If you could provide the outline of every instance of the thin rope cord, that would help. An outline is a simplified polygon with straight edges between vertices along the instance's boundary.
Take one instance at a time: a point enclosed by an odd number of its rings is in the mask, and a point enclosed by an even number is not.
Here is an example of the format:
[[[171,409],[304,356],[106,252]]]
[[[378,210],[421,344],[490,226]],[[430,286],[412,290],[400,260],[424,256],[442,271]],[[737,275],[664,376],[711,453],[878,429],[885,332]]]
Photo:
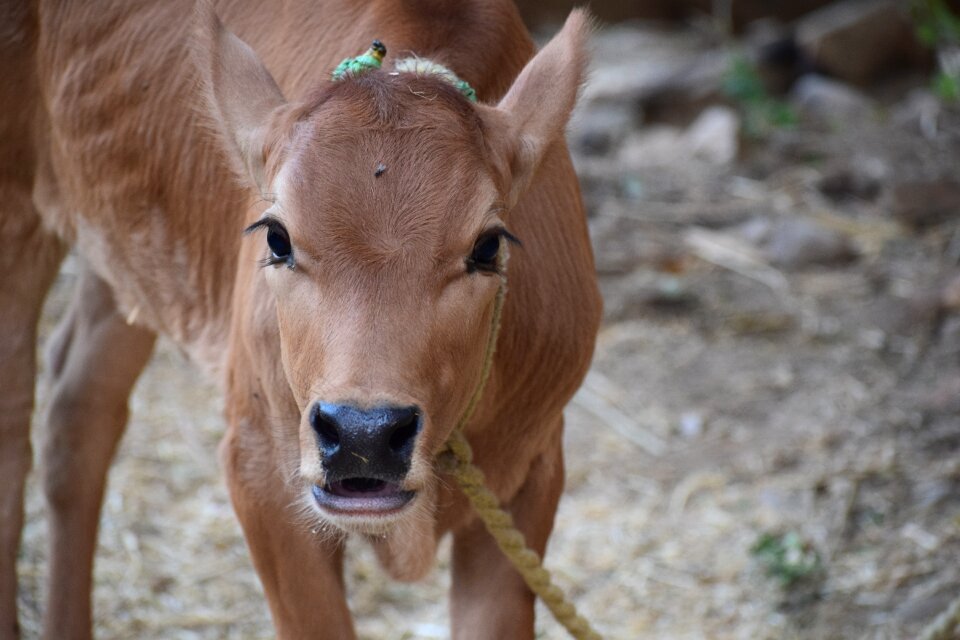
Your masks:
[[[490,330],[479,381],[462,416],[455,426],[440,460],[444,470],[454,476],[476,512],[502,551],[522,576],[528,586],[544,603],[559,623],[577,640],[602,640],[602,638],[579,613],[560,588],[553,583],[551,574],[543,565],[541,557],[527,546],[524,536],[516,527],[510,514],[500,507],[498,499],[485,485],[484,473],[472,463],[473,452],[463,431],[476,409],[482,396],[491,371],[502,320],[502,314],[506,293],[506,249],[501,249],[497,260],[501,281],[495,298]]]

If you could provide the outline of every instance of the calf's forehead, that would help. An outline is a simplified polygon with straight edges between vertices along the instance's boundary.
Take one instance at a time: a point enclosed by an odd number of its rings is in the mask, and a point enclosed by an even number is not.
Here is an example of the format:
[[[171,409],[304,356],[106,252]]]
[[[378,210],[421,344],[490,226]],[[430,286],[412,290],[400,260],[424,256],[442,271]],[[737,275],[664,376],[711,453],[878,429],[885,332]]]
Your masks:
[[[418,239],[434,244],[452,241],[475,232],[484,225],[487,211],[496,205],[498,194],[479,139],[470,131],[456,126],[449,113],[438,112],[434,121],[428,120],[429,113],[420,114],[422,122],[382,123],[350,119],[350,112],[331,102],[323,111],[302,124],[276,182],[277,198],[290,222],[303,233],[323,236],[333,231],[363,233],[380,240],[390,237],[406,241]]]

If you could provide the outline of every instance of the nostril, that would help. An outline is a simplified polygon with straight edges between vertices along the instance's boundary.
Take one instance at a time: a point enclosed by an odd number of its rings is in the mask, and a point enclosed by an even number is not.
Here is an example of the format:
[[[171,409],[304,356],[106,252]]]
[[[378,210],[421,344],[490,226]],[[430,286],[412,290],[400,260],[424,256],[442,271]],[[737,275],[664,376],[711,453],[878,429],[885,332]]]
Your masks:
[[[320,447],[325,455],[331,455],[339,449],[340,443],[340,434],[337,425],[333,419],[318,408],[315,408],[311,417],[312,425],[317,435]]]
[[[405,451],[413,441],[419,429],[420,417],[417,412],[411,410],[408,415],[399,420],[396,427],[391,435],[389,439],[389,446],[393,452],[398,453]]]

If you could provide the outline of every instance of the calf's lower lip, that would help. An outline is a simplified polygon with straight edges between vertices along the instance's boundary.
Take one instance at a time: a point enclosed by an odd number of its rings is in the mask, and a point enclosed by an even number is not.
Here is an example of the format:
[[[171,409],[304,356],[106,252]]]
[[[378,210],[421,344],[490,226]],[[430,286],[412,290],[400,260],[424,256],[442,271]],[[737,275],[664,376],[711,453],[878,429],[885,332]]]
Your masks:
[[[312,488],[312,494],[318,505],[325,510],[340,515],[383,515],[398,511],[408,504],[415,497],[415,492],[402,490],[398,484],[371,478],[350,478],[320,486],[315,484]]]

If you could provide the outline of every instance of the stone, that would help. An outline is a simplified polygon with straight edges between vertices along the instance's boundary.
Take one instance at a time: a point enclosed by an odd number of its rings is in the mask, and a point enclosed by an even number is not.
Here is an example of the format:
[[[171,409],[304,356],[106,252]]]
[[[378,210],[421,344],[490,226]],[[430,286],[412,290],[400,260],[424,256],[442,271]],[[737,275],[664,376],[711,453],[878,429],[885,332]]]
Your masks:
[[[737,157],[740,126],[740,119],[736,112],[727,107],[715,106],[704,110],[684,134],[684,141],[692,155],[711,164],[724,165],[733,161]]]
[[[942,178],[930,180],[906,180],[893,185],[888,205],[891,215],[901,222],[916,229],[923,229],[957,217],[960,212],[960,182],[950,178]]]
[[[683,140],[683,132],[675,127],[661,125],[647,128],[632,134],[623,143],[618,154],[618,159],[622,166],[632,169],[640,169],[651,166],[657,166],[681,163],[689,160]]]
[[[659,91],[659,87],[670,80],[702,55],[703,44],[701,39],[692,34],[669,32],[651,27],[640,28],[626,25],[617,25],[597,34],[592,43],[592,68],[581,98],[581,104],[590,105],[595,103],[632,102],[636,106],[649,95]]]
[[[848,262],[857,256],[856,250],[848,236],[828,228],[807,218],[794,217],[778,220],[756,218],[743,224],[737,229],[737,233],[760,250],[764,259],[779,267],[794,269],[815,265],[834,265]]]
[[[729,71],[731,63],[729,53],[721,50],[710,50],[688,59],[684,62],[675,66],[671,71],[660,76],[657,82],[650,82],[643,94],[639,96],[639,105],[643,112],[645,120],[649,122],[660,122],[679,125],[686,125],[712,104],[723,101],[722,84]]]
[[[635,127],[635,110],[631,105],[622,103],[601,103],[584,107],[576,112],[568,127],[569,135],[574,150],[589,155],[605,155],[617,146]]]
[[[632,0],[628,2],[621,0],[592,0],[589,5],[591,13],[599,19],[606,22],[626,20],[653,20],[685,23],[714,11],[716,6],[715,0]],[[773,16],[783,20],[791,20],[804,13],[829,3],[832,0],[778,0],[774,2],[767,0],[738,0],[730,4],[730,16],[733,26],[738,29],[752,21],[765,16]],[[527,25],[533,26],[544,21],[561,22],[573,7],[584,4],[578,0],[518,0],[517,5]]]
[[[746,57],[756,67],[763,85],[768,92],[777,95],[785,94],[801,72],[801,57],[794,38],[792,30],[783,23],[773,18],[764,18],[747,25],[743,40]]]
[[[840,0],[805,16],[796,23],[796,43],[815,67],[834,77],[853,83],[864,84],[905,66],[915,65],[924,59],[925,53],[915,37],[906,4],[895,0]]]
[[[704,431],[704,419],[702,414],[696,411],[685,411],[680,416],[679,423],[680,433],[687,439],[695,439],[702,435]]]
[[[918,132],[931,141],[935,139],[941,127],[941,121],[944,109],[943,104],[932,92],[924,88],[915,88],[908,93],[905,99],[893,107],[891,111],[891,122],[897,127]]]
[[[936,321],[941,311],[941,301],[938,293],[924,290],[905,297],[894,295],[881,296],[867,307],[861,320],[861,325],[876,327],[888,336],[887,345],[895,338],[911,337],[928,332]]]
[[[704,110],[696,120],[685,130],[673,126],[661,125],[648,127],[629,136],[621,147],[618,157],[623,166],[636,169],[652,166],[684,164],[694,160],[713,165],[726,165],[736,158],[739,145],[740,118],[736,113],[728,107],[715,106]]]
[[[625,54],[620,62],[605,65],[593,72],[583,94],[582,103],[588,106],[598,103],[616,103],[628,105],[643,116],[644,122],[652,122],[685,125],[705,107],[721,100],[721,84],[729,66],[727,54],[722,52],[693,53],[669,44],[674,48],[653,56],[644,51],[637,52],[638,58],[630,60]],[[647,36],[650,46],[656,46],[657,40]]]
[[[960,311],[960,274],[956,274],[948,280],[941,292],[941,303],[944,309],[952,311]]]
[[[869,117],[875,113],[876,107],[872,100],[854,88],[844,83],[816,74],[806,74],[795,83],[790,93],[790,101],[802,114],[815,119],[831,123],[839,121]]]
[[[819,189],[823,194],[836,201],[844,201],[856,199],[863,200],[874,200],[879,195],[883,185],[889,175],[889,169],[883,161],[876,157],[859,155],[851,158],[844,159],[826,168],[817,185]]]
[[[779,222],[774,227],[764,249],[765,254],[772,264],[783,267],[797,268],[812,265],[831,265],[845,263],[855,258],[857,253],[847,236],[804,218],[791,218]]]

